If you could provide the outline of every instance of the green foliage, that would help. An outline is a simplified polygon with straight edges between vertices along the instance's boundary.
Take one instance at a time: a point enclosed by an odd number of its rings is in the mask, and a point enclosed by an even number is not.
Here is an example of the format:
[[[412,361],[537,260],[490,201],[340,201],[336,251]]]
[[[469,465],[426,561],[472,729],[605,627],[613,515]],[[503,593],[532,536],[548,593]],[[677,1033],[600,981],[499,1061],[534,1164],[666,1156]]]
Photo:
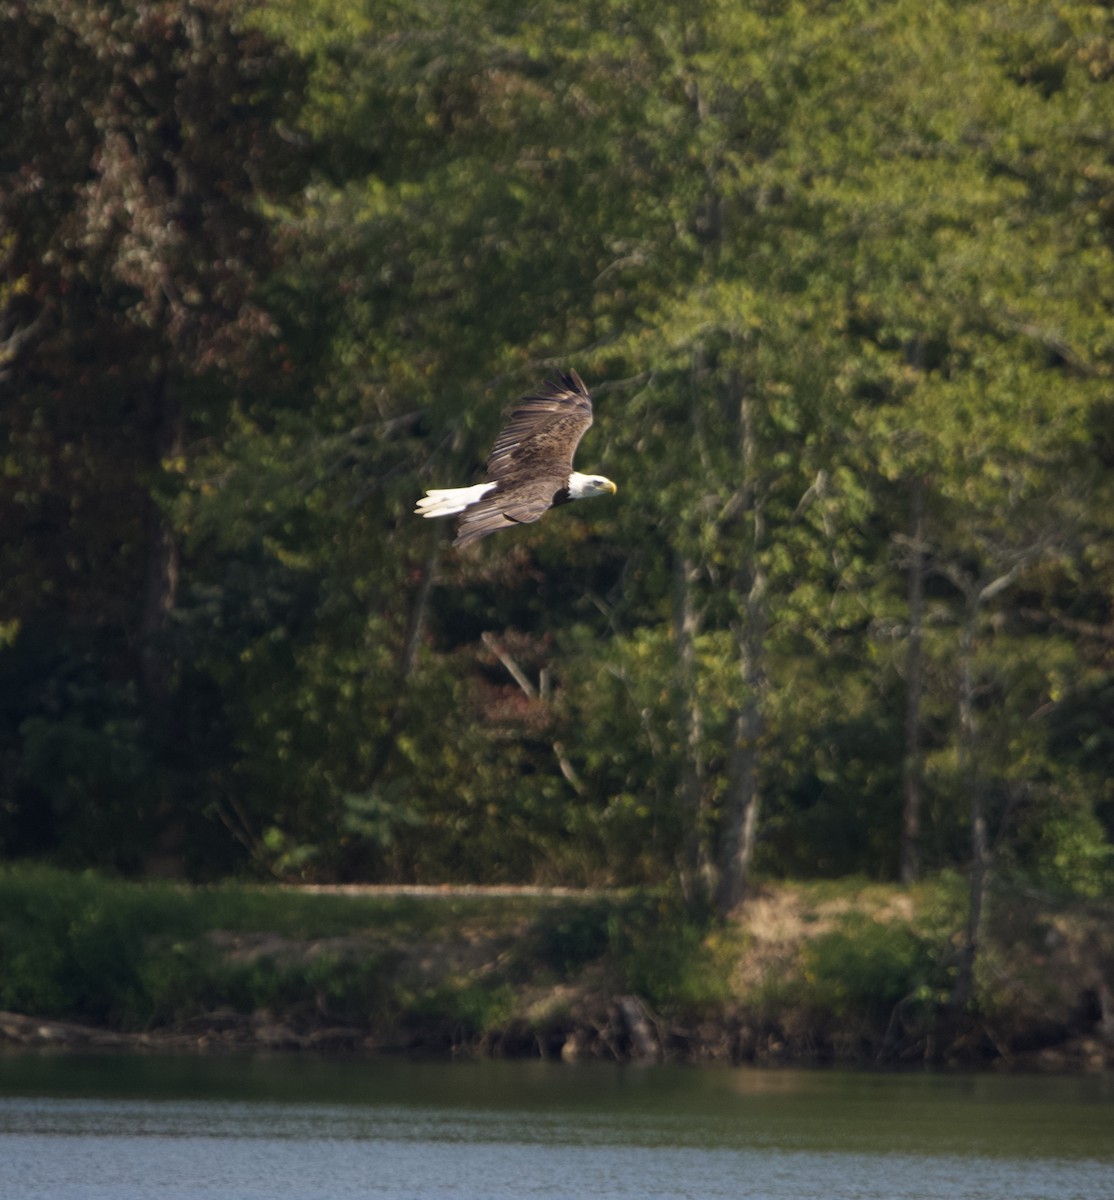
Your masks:
[[[955,930],[963,918],[966,882],[961,876],[945,873],[911,889],[898,890],[852,877],[797,885],[795,911],[812,930],[790,953],[771,959],[748,984],[741,1000],[759,1024],[773,1029],[777,1038],[803,1039],[816,1054],[818,1045],[828,1044],[837,1053],[852,1052],[875,1059],[922,1056],[944,1017],[955,970]]]
[[[541,964],[563,980],[575,979],[587,965],[605,966],[616,987],[638,994],[666,1011],[694,1012],[725,1002],[729,994],[731,968],[738,948],[730,934],[695,919],[672,898],[647,895],[632,899],[590,903],[552,910],[534,923],[527,944],[531,968]]]
[[[1068,3],[763,6],[462,2],[448,20],[430,5],[232,0],[109,6],[92,22],[82,3],[32,0],[0,9],[0,95],[6,133],[0,190],[0,847],[7,854],[216,879],[234,870],[291,878],[662,884],[730,866],[745,778],[762,805],[753,862],[772,875],[892,877],[897,867],[907,736],[911,495],[924,493],[920,859],[929,870],[964,862],[974,795],[1003,865],[1045,885],[1098,896],[1111,887],[1110,707],[1112,258],[1108,9]],[[573,507],[460,555],[410,512],[421,488],[476,478],[505,404],[555,365],[576,365],[600,390],[580,462],[618,477],[615,502]],[[662,959],[631,968],[655,995],[704,955],[704,933],[681,927]],[[589,917],[547,937],[554,971],[588,960],[604,933]],[[529,686],[488,649],[494,636]]]
[[[853,1013],[878,1017],[899,1003],[913,1004],[931,1015],[946,999],[946,978],[941,965],[942,945],[901,924],[880,922],[864,915],[843,921],[842,928],[820,935],[808,945],[803,966],[811,1002],[841,1018]]]
[[[13,766],[8,777],[10,799],[8,820],[0,819],[0,848],[10,853],[32,853],[52,850],[60,861],[79,866],[93,860],[115,869],[134,870],[140,865],[154,826],[153,800],[149,782],[155,763],[135,686],[102,675],[96,644],[50,640],[41,629],[39,637],[24,635],[0,659],[0,702]]]
[[[454,1044],[474,1040],[486,1033],[506,1027],[513,1013],[512,994],[509,985],[498,985],[462,980],[446,982],[426,989],[415,995],[404,994],[407,1020],[428,1029],[431,1024],[444,1030],[445,1034]]]
[[[146,940],[165,928],[189,929],[189,917],[178,912],[171,889],[132,889],[126,892],[107,888],[91,877],[40,871],[4,872],[0,878],[3,888],[0,985],[0,1007],[49,1015],[73,1014],[96,1021],[143,1021],[146,1006],[143,983],[137,970],[146,953]]]
[[[640,908],[632,909],[613,936],[612,951],[617,961],[624,989],[641,997],[663,1013],[693,1015],[722,1005],[731,997],[731,971],[738,954],[738,947],[731,933],[695,919],[675,900],[646,901]]]
[[[603,971],[617,989],[637,993],[664,1012],[701,1012],[726,1000],[736,947],[729,937],[693,923],[674,901],[648,899],[588,902],[521,899],[367,898],[300,894],[273,888],[203,888],[125,883],[39,868],[0,871],[0,1008],[134,1029],[173,1025],[221,1008],[248,1015],[264,1011],[295,1025],[323,1021],[394,1031],[405,1021],[465,1041],[507,1024],[514,1014],[514,985],[553,973],[574,982],[585,967]],[[478,936],[507,941],[500,970],[428,970],[411,962],[414,948]]]
[[[245,1014],[267,1009],[294,1021],[310,1018],[375,1026],[388,1026],[414,998],[396,977],[400,956],[409,939],[440,937],[473,920],[496,932],[521,920],[522,912],[491,901],[363,900],[339,896],[310,896],[251,888],[186,889],[173,885],[131,884],[40,868],[0,870],[0,1009],[138,1028],[176,1023],[223,1006]],[[355,957],[327,951],[292,956],[289,948],[266,949],[277,938],[300,944],[328,938],[364,937],[372,929],[379,940]],[[247,938],[250,952],[236,954],[234,939]],[[480,1004],[481,988],[467,1003]]]
[[[1018,832],[1008,860],[1009,868],[1046,892],[1096,899],[1110,895],[1114,881],[1114,851],[1096,814],[1087,800],[1086,787],[1069,772],[1060,772],[1054,780],[1033,791],[1018,822]]]
[[[621,917],[610,904],[584,904],[574,909],[554,912],[551,916],[537,921],[531,933],[531,950],[540,962],[555,972],[559,978],[567,978],[585,965],[598,959],[610,948],[616,936],[616,927]]]

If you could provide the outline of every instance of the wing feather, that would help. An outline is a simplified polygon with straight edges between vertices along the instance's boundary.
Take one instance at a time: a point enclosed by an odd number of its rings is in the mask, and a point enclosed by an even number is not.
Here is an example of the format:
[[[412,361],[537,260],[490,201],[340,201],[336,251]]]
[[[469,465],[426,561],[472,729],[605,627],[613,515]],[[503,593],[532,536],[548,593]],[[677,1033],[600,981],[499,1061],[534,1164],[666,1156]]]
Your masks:
[[[516,523],[504,515],[497,505],[481,504],[465,511],[458,522],[456,536],[453,542],[453,546],[464,546]]]
[[[552,499],[557,486],[549,478],[536,479],[530,478],[498,489],[464,511],[459,518],[454,546],[465,545],[511,525],[536,522],[552,507]]]
[[[592,423],[592,404],[587,389],[575,370],[559,373],[559,382],[546,381],[538,393],[523,397],[498,437],[487,461],[487,471],[492,479],[501,480],[523,475],[567,478],[571,471],[574,455],[581,438]]]
[[[537,393],[525,396],[512,411],[487,460],[488,475],[498,486],[462,513],[458,522],[454,546],[463,546],[512,525],[536,522],[553,504],[554,496],[567,484],[577,446],[592,422],[592,407],[588,390],[575,370],[559,373],[559,382],[545,381]]]

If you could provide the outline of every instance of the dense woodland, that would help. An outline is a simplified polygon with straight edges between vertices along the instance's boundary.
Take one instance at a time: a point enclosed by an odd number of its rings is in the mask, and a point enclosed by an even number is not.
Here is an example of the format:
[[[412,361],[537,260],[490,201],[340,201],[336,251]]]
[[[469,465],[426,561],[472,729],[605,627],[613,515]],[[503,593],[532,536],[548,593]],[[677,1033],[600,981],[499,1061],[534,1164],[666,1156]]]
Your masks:
[[[692,905],[732,911],[752,875],[897,879],[971,868],[974,929],[988,879],[1099,898],[1114,884],[1114,20],[1110,6],[1058,0],[695,0],[691,3],[374,0],[0,0],[0,855],[120,871],[323,880],[677,884]],[[556,369],[574,366],[592,386],[597,414],[577,464],[617,480],[619,492],[456,552],[448,526],[412,515],[423,488],[475,483],[506,405]]]

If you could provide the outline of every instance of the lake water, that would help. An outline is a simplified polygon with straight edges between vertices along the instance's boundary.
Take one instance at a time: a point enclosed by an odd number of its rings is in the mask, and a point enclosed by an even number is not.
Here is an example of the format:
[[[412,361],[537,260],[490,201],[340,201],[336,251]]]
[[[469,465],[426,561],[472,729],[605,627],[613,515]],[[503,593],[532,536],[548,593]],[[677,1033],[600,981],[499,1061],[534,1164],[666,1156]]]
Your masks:
[[[1114,1200],[1114,1080],[1108,1076],[1060,1077],[861,1074],[847,1072],[482,1062],[437,1063],[371,1059],[66,1056],[0,1055],[0,1196],[5,1200],[439,1200],[676,1200],[814,1200]]]

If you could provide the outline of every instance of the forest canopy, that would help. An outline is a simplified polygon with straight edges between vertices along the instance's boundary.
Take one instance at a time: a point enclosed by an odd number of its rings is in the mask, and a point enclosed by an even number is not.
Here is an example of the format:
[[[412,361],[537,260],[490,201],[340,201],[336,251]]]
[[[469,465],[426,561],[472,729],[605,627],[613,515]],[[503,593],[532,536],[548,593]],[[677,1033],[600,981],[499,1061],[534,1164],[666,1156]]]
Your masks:
[[[732,910],[753,874],[901,879],[972,863],[1056,892],[1109,893],[1114,822],[1114,17],[1108,7],[1059,0],[631,3],[239,0],[0,0],[0,854],[120,871],[334,880],[679,884],[692,901]],[[596,417],[577,464],[617,480],[619,495],[455,552],[448,529],[412,516],[424,488],[477,482],[505,406],[546,377],[573,366],[593,389]]]

